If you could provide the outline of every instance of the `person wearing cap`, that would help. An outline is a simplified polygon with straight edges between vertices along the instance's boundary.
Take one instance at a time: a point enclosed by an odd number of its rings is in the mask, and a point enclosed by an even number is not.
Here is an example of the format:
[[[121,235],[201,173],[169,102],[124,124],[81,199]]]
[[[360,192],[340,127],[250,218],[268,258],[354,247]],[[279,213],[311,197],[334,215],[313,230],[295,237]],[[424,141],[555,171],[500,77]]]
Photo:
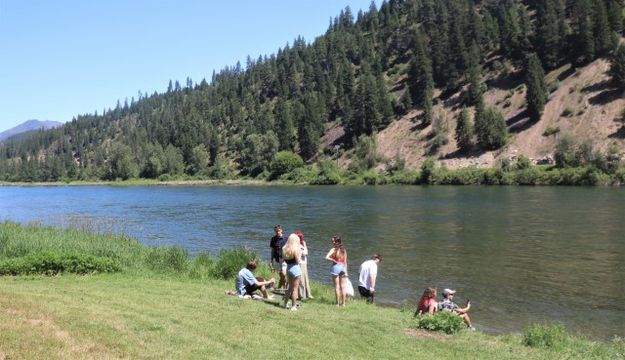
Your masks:
[[[282,248],[286,243],[286,239],[283,235],[283,229],[281,225],[274,225],[274,231],[275,235],[271,238],[270,243],[271,252],[270,263],[271,273],[275,272],[275,263],[280,267],[278,289],[284,289],[286,282],[286,262],[284,262],[282,252]]]
[[[374,303],[375,289],[377,277],[378,264],[381,262],[381,258],[379,254],[374,254],[370,259],[362,263],[359,270],[359,282],[358,289],[361,297],[365,298],[368,303]]]
[[[302,274],[300,279],[298,296],[299,294],[299,300],[306,299],[312,299],[313,297],[311,289],[310,284],[309,278],[307,270],[307,262],[308,250],[306,242],[304,238],[304,233],[298,230],[295,234],[299,237],[300,241],[301,255],[300,263],[300,267]]]
[[[456,314],[462,318],[469,329],[475,330],[471,323],[470,316],[469,318],[468,312],[471,306],[469,301],[467,299],[467,303],[464,308],[460,308],[453,300],[456,291],[448,288],[445,288],[442,293],[443,297],[443,301],[439,303],[439,310],[442,311],[451,312]]]

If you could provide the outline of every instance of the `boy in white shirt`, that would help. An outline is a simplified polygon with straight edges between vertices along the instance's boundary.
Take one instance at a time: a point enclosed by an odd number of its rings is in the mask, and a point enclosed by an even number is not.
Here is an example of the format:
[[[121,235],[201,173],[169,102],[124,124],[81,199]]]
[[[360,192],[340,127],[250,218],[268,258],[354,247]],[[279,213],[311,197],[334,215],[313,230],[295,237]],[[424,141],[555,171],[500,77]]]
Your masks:
[[[359,284],[358,289],[361,296],[366,299],[367,303],[373,303],[374,301],[376,281],[377,279],[377,271],[378,265],[381,261],[381,256],[378,254],[374,254],[371,259],[366,261],[361,264],[359,274]]]

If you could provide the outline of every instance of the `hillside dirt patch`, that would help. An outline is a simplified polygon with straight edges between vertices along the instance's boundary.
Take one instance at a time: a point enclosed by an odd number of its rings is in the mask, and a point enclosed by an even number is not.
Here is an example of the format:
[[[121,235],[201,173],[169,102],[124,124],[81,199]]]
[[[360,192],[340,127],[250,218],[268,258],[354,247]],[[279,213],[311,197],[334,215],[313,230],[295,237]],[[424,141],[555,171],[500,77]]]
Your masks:
[[[609,61],[599,58],[585,67],[576,68],[566,65],[552,71],[546,75],[546,80],[555,90],[550,94],[541,119],[535,123],[530,121],[525,108],[526,87],[518,73],[497,76],[483,81],[490,85],[484,96],[487,105],[497,107],[506,120],[510,134],[508,144],[497,151],[458,151],[454,138],[457,117],[462,110],[459,92],[442,99],[440,91],[435,92],[433,115],[442,119],[447,129],[447,143],[436,150],[432,149],[432,125],[424,126],[420,118],[421,110],[415,110],[396,120],[377,134],[378,154],[391,161],[396,157],[404,159],[407,168],[417,169],[428,156],[434,158],[438,165],[453,169],[471,167],[481,168],[495,166],[499,160],[505,158],[514,160],[521,154],[534,161],[553,156],[557,142],[563,136],[570,136],[579,142],[591,141],[596,150],[604,151],[615,144],[625,156],[625,131],[618,121],[625,106],[625,94],[611,87],[609,81]]]

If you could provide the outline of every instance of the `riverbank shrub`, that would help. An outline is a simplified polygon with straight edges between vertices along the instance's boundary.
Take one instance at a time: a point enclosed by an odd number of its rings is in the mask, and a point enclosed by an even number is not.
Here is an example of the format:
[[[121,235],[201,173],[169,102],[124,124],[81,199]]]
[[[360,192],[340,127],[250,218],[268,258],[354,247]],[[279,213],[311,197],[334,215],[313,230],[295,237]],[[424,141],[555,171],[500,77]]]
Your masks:
[[[333,161],[327,160],[329,161],[323,161],[319,163],[319,171],[317,175],[310,183],[314,185],[335,185],[341,183],[341,176],[338,168]]]
[[[249,249],[240,247],[232,249],[222,250],[219,254],[214,268],[215,270],[213,274],[215,278],[227,280],[234,278],[241,269],[247,265],[248,261],[258,259],[257,253]],[[257,271],[255,276],[261,276],[259,271]]]
[[[465,327],[463,320],[454,313],[441,311],[431,315],[429,314],[417,316],[415,319],[414,327],[418,329],[443,332],[447,334],[455,334]]]
[[[297,154],[290,151],[279,151],[274,157],[269,166],[271,174],[271,179],[276,179],[283,175],[303,166],[304,162],[302,158]]]
[[[178,247],[163,246],[159,247],[151,247],[147,249],[145,256],[145,263],[150,270],[157,272],[165,272],[182,273],[187,269],[188,263],[188,253],[183,249]]]
[[[53,252],[41,252],[37,253],[32,253],[25,256],[10,259],[0,262],[0,275],[33,275],[37,274],[46,275],[55,275],[61,273],[73,273],[82,275],[87,274],[111,272],[116,272],[121,270],[120,265],[111,259],[85,254],[64,254]]]
[[[548,348],[557,349],[562,347],[565,345],[568,336],[563,325],[551,325],[533,324],[524,331],[523,338],[523,344],[530,347],[539,348]]]

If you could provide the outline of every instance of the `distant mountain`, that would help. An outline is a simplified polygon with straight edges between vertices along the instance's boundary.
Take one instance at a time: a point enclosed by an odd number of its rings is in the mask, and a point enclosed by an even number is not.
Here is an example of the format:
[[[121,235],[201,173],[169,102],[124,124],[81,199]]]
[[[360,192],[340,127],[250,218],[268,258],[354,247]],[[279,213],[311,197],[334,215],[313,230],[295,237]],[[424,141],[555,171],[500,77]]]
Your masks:
[[[57,127],[63,124],[60,122],[47,120],[43,121],[35,120],[29,120],[19,125],[7,130],[0,133],[0,141],[4,141],[6,139],[15,135],[36,130],[43,129],[48,129]]]

